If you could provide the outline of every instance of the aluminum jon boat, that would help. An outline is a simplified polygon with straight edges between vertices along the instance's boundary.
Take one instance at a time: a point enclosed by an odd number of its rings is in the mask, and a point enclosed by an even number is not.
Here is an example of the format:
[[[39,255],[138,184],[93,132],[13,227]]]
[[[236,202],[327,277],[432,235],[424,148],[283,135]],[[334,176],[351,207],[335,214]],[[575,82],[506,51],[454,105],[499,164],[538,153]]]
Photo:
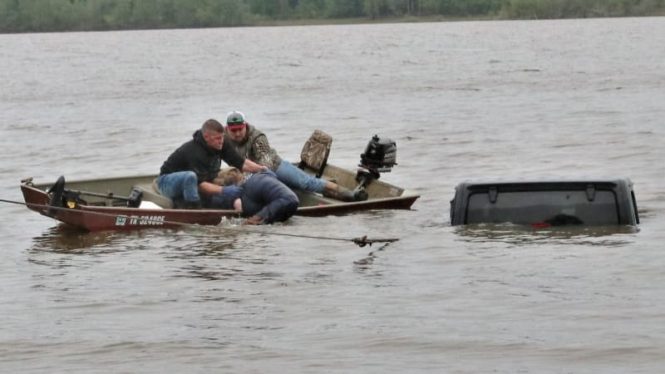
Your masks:
[[[188,224],[217,225],[225,218],[241,217],[238,212],[231,210],[207,209],[175,209],[171,200],[159,194],[154,185],[155,175],[123,177],[70,181],[61,176],[55,183],[34,183],[32,178],[23,179],[20,186],[27,208],[74,227],[89,231],[112,230],[129,230],[141,228],[173,228]],[[308,192],[296,191],[301,203],[295,215],[310,216],[340,215],[376,209],[409,209],[420,196],[379,179],[379,173],[387,171],[395,164],[395,143],[381,141],[376,135],[361,156],[361,165],[355,172],[326,163],[327,153],[320,164],[313,166],[305,156],[299,165],[307,172],[335,182],[350,189],[363,190],[368,199],[361,201],[345,202]]]

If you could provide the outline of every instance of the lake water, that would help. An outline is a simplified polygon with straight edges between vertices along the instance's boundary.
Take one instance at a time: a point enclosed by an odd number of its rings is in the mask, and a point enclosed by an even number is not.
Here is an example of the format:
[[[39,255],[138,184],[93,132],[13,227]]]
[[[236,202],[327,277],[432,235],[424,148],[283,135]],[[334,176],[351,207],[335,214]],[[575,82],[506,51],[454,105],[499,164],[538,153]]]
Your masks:
[[[313,130],[322,129],[334,137],[330,163],[353,169],[372,134],[396,140],[399,166],[381,178],[422,194],[411,211],[375,211],[341,217],[298,218],[251,233],[234,226],[85,234],[70,231],[20,205],[2,203],[0,233],[0,372],[130,372],[153,373],[265,372],[638,373],[659,373],[665,369],[665,189],[665,122],[665,17],[587,20],[472,22],[0,35],[0,198],[21,201],[18,181],[29,176],[46,183],[62,175],[69,179],[156,173],[164,159],[208,118],[224,119],[226,112],[238,109],[267,134],[282,156],[293,161]],[[456,184],[466,179],[564,177],[629,177],[634,183],[641,219],[640,229],[532,230],[509,227],[450,227],[448,206]],[[392,245],[358,248],[350,242],[271,235],[275,232],[328,238],[397,237]]]

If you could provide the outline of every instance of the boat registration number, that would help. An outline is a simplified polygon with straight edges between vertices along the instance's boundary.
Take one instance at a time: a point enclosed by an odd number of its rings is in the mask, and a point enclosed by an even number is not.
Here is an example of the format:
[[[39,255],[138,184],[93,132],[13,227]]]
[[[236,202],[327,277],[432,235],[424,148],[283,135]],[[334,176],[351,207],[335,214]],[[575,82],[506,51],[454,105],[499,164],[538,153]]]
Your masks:
[[[165,216],[116,216],[115,226],[135,226],[137,225],[142,226],[153,226],[164,225]]]

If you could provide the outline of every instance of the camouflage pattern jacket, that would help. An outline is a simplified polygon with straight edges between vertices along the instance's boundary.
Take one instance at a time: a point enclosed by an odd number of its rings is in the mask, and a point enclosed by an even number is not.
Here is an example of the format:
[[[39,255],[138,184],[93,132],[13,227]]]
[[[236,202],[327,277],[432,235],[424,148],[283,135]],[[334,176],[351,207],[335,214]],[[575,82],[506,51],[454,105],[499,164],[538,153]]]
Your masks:
[[[227,137],[224,138],[229,140],[230,142],[241,156],[262,165],[267,166],[271,171],[276,171],[282,160],[275,150],[271,148],[266,135],[252,125],[247,124],[247,136],[243,142],[236,142]]]

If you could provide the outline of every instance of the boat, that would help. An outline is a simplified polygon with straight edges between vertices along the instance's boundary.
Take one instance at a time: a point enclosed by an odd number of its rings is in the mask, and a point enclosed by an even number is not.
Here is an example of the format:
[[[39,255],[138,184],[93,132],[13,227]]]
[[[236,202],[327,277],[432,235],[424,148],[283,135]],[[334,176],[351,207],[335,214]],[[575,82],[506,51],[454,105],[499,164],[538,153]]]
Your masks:
[[[62,177],[52,183],[35,183],[32,177],[22,180],[20,186],[26,206],[32,210],[71,226],[89,231],[114,230],[129,230],[143,228],[174,228],[192,224],[205,225],[219,225],[223,219],[240,218],[239,213],[233,210],[209,209],[175,209],[171,200],[160,194],[155,187],[156,174],[70,181]],[[296,191],[300,201],[296,216],[313,216],[342,215],[376,209],[409,209],[420,195],[378,179],[381,172],[387,172],[394,164],[394,143],[383,142],[375,135],[362,157],[358,170],[354,171],[327,164],[328,148],[325,155],[318,165],[313,165],[304,156],[299,164],[306,173],[316,175],[350,189],[361,191],[368,199],[361,201],[345,202],[309,192]]]

